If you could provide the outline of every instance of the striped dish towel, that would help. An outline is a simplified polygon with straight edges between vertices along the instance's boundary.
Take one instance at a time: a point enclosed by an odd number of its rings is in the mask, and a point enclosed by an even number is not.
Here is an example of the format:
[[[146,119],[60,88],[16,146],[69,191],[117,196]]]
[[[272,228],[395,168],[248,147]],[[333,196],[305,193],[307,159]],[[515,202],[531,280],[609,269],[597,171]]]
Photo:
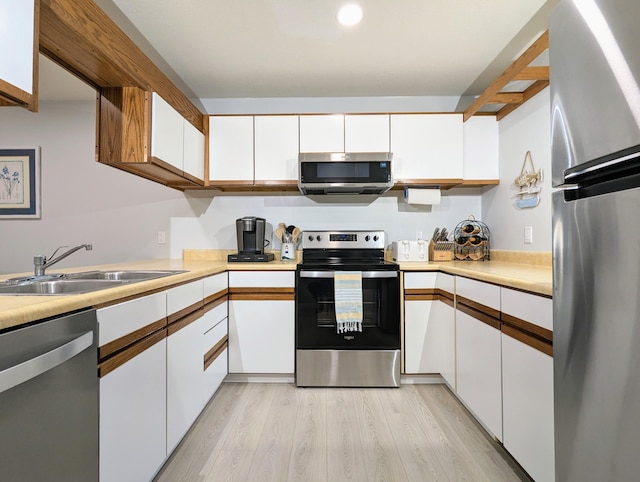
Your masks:
[[[362,302],[362,275],[360,271],[336,271],[334,274],[334,280],[335,286],[334,290],[337,333],[355,332],[362,332],[363,305]]]

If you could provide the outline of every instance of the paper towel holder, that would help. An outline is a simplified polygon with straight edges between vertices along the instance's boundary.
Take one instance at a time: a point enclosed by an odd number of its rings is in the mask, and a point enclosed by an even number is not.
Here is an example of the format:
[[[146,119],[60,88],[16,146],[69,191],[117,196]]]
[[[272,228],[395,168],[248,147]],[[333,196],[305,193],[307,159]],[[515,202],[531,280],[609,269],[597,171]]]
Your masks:
[[[416,186],[414,187],[404,186],[404,200],[407,204],[426,205],[439,205],[441,200],[441,190],[440,186]]]

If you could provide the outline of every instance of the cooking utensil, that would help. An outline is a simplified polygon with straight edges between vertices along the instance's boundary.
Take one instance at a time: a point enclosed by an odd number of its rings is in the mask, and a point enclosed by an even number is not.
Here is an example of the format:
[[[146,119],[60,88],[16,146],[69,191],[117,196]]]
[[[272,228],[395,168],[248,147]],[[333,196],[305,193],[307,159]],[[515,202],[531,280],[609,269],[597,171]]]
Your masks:
[[[274,231],[274,235],[279,241],[283,242],[283,237],[285,232],[283,228],[280,226],[275,230]]]
[[[298,227],[295,227],[292,233],[292,242],[296,243],[300,235],[301,231]]]
[[[439,228],[436,227],[434,231],[432,237],[432,239],[435,243],[439,238],[439,234],[440,232]]]

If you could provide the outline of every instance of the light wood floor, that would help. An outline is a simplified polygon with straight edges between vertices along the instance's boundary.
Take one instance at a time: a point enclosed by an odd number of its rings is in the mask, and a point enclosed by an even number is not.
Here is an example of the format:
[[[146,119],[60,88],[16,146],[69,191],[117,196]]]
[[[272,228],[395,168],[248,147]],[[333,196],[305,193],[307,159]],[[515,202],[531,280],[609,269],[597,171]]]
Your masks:
[[[458,481],[506,481],[529,480],[499,445],[490,439],[444,385],[404,385],[399,389],[298,388],[290,384],[224,383],[157,477],[155,481],[332,481]]]

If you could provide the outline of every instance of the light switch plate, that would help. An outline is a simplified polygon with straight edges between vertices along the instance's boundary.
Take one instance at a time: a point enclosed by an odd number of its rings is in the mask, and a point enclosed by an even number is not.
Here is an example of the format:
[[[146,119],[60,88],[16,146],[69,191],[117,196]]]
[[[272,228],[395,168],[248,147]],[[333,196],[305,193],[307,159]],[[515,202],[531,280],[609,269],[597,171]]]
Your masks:
[[[527,244],[533,244],[533,227],[531,226],[525,226],[524,229],[524,243]]]

